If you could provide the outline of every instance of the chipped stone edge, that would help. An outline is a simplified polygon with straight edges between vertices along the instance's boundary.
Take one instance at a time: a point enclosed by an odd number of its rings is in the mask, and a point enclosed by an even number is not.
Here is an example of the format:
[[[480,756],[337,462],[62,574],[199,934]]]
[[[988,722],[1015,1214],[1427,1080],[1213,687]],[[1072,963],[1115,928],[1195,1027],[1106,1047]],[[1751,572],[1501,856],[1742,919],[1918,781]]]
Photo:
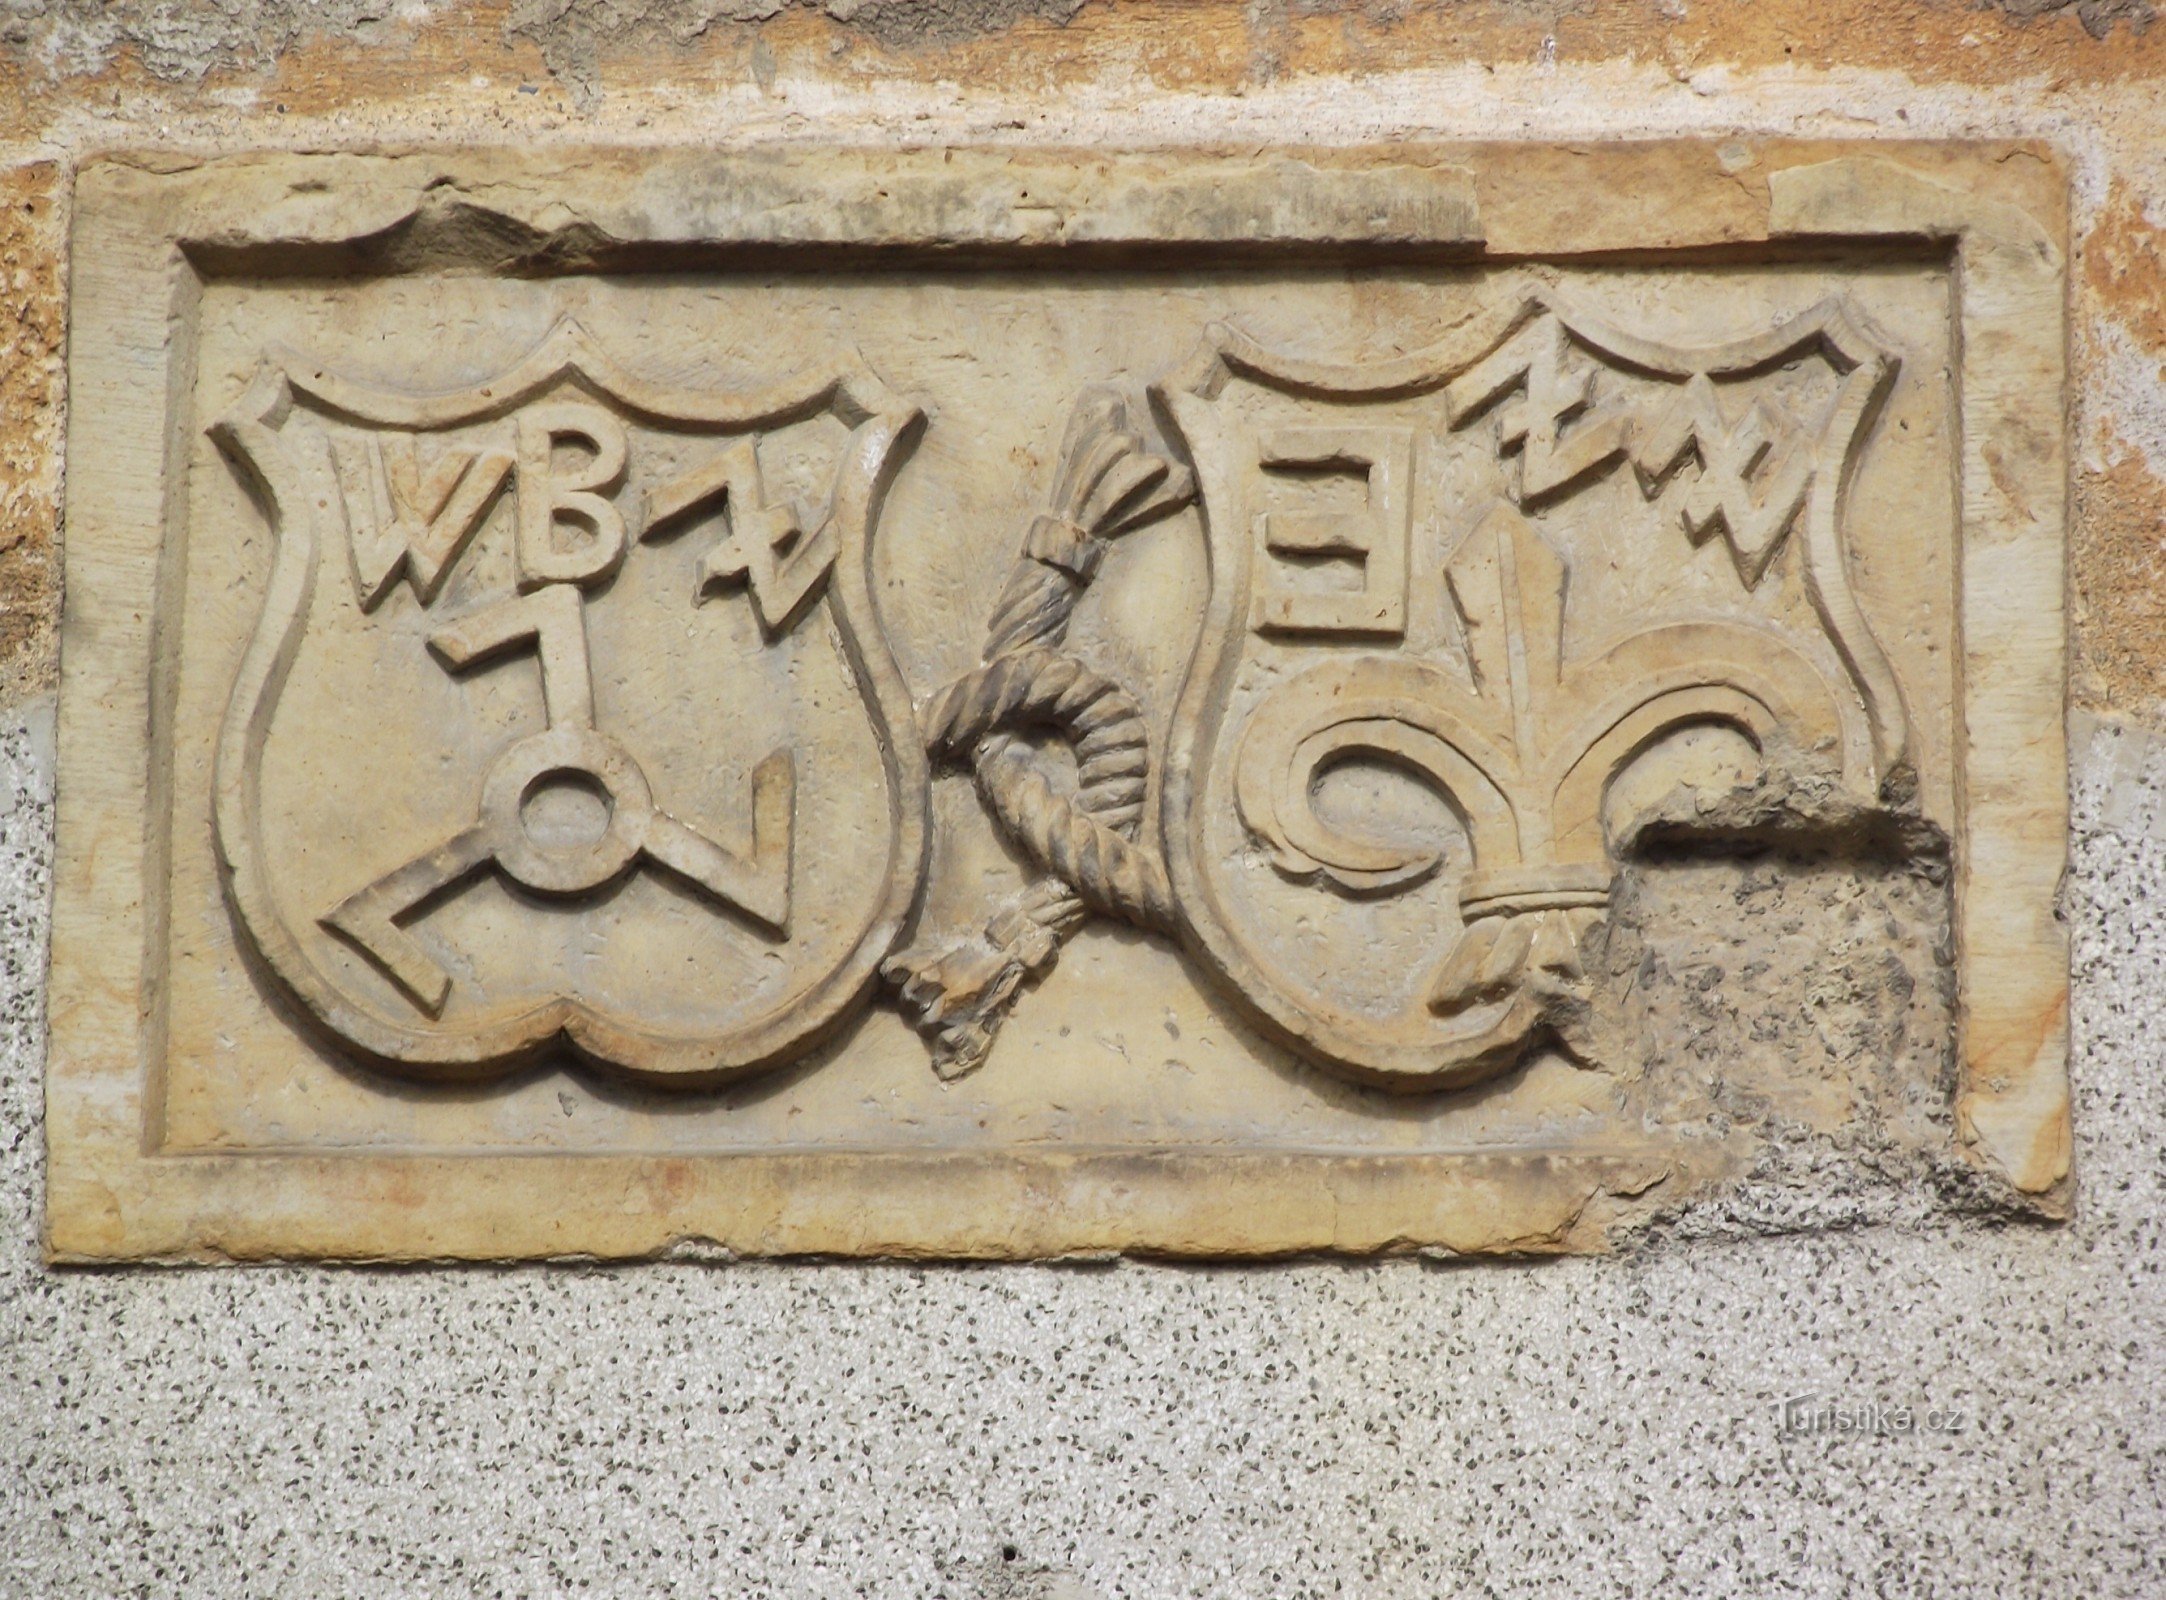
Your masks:
[[[1792,168],[1771,177],[1770,232],[1775,235],[1880,235],[1948,240],[1955,243],[1961,421],[1959,569],[1958,811],[1954,918],[1958,956],[1958,1130],[1978,1165],[2065,1216],[2071,1168],[2068,1062],[2069,941],[2056,912],[2069,839],[2066,685],[2066,239],[2021,208],[1925,179],[1882,157],[1863,155]]]

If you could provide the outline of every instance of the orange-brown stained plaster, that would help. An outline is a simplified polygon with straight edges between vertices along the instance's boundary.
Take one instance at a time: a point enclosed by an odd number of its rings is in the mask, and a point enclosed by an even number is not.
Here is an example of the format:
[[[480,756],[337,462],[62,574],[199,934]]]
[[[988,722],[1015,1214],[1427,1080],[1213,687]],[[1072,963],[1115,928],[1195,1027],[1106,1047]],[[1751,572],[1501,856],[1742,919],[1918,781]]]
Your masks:
[[[2106,205],[2096,224],[2081,243],[2079,261],[2082,277],[2104,312],[2127,330],[2145,349],[2166,355],[2166,230],[2146,219],[2144,196],[2121,177],[2113,178]]]
[[[61,238],[56,209],[61,174],[54,163],[0,170],[0,704],[11,704],[51,688],[56,678],[55,645],[59,592],[56,534],[60,474],[65,320]]]
[[[2091,13],[2111,30],[2096,38],[2071,6],[2024,18],[2024,3],[1971,5],[1952,0],[1633,0],[1595,5],[1534,5],[1522,0],[1385,0],[1317,6],[1211,0],[1089,0],[1065,22],[1016,13],[1016,0],[979,5],[863,7],[846,23],[812,7],[793,7],[764,22],[713,21],[680,43],[670,27],[671,5],[652,6],[648,21],[613,32],[562,22],[515,29],[505,0],[482,0],[413,25],[379,24],[366,38],[307,33],[284,51],[228,49],[206,58],[200,83],[159,81],[126,46],[94,74],[50,75],[29,44],[0,48],[0,137],[33,138],[68,108],[103,107],[137,137],[163,113],[217,111],[218,90],[252,89],[256,103],[231,115],[259,131],[284,111],[298,117],[504,100],[524,83],[540,92],[507,105],[515,116],[574,104],[561,78],[609,95],[740,85],[771,73],[832,81],[921,80],[1016,93],[1108,77],[1176,90],[1232,92],[1287,77],[1366,74],[1468,63],[1637,61],[1686,76],[1708,67],[1872,68],[1906,73],[1922,85],[2039,82],[2045,91],[2166,76],[2166,23],[2139,27],[2142,11]]]
[[[2131,451],[2103,471],[2077,474],[2070,558],[2072,583],[2071,692],[2076,702],[2093,710],[2155,717],[2166,702],[2166,482],[2150,470],[2141,454]]]

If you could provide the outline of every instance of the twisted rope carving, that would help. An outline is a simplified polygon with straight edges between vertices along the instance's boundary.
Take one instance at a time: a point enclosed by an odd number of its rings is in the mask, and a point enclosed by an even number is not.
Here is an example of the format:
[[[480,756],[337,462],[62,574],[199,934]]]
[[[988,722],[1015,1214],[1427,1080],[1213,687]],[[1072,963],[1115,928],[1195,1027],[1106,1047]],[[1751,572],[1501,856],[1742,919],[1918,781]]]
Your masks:
[[[980,1066],[1024,979],[1049,971],[1062,941],[1092,913],[1116,917],[1148,930],[1169,931],[1174,920],[1171,893],[1160,858],[1135,842],[1149,781],[1148,726],[1132,696],[1061,647],[1075,607],[1097,571],[1109,540],[1186,505],[1195,494],[1191,475],[1150,450],[1144,436],[1128,427],[1125,403],[1116,394],[1097,390],[1081,397],[1067,429],[1049,510],[1032,523],[989,626],[983,664],[936,694],[926,713],[927,749],[936,760],[970,760],[981,797],[1005,834],[1043,877],[998,908],[982,930],[943,950],[913,948],[891,959],[884,968],[932,1041],[935,1069],[944,1078],[960,1077]],[[1065,743],[1076,761],[1076,788],[1064,794],[1036,760],[1026,736],[1048,733]]]
[[[1117,685],[1072,657],[1035,644],[999,657],[940,692],[928,712],[927,750],[937,758],[972,757],[983,796],[1008,835],[1036,866],[1064,882],[1087,909],[1150,929],[1167,929],[1172,921],[1171,898],[1162,863],[1130,842],[1141,817],[1149,770],[1146,725],[1139,705]],[[1057,793],[1013,732],[1048,727],[1069,743],[1077,763],[1078,785],[1073,799]]]

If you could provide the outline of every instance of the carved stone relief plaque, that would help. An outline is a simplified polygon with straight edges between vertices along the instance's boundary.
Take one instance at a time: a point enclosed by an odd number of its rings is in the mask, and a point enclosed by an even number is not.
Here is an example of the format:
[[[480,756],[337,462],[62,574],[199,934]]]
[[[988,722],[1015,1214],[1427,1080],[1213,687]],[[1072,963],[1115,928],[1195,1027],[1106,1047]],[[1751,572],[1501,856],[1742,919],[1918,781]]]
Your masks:
[[[1734,144],[1170,155],[995,151],[291,157],[95,165],[79,185],[49,1115],[56,1257],[638,1255],[686,1245],[762,1254],[1541,1252],[1949,1203],[2057,1215],[2068,1203],[2064,949],[2053,905],[2064,850],[2062,177],[2030,147]]]

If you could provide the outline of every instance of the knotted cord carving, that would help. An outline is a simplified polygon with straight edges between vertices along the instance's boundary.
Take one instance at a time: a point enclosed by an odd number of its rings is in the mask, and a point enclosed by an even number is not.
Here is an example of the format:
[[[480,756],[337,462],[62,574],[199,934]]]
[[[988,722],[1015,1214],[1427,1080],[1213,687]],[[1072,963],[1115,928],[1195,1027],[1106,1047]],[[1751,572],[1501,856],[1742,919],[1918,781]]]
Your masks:
[[[1000,906],[980,931],[946,948],[912,947],[884,966],[932,1044],[935,1071],[948,1080],[981,1066],[1021,984],[1051,969],[1063,940],[1095,912],[1163,933],[1176,923],[1171,892],[1158,854],[1136,841],[1150,777],[1147,726],[1134,697],[1064,648],[1069,621],[1114,539],[1185,505],[1194,497],[1193,476],[1151,449],[1145,436],[1129,426],[1126,403],[1112,391],[1087,391],[1068,424],[1048,511],[1033,521],[989,626],[982,665],[940,691],[926,711],[927,749],[935,761],[970,761],[981,797],[1006,836],[1042,876]],[[1077,766],[1074,792],[1064,793],[1030,750],[1030,735],[1048,734],[1067,745]]]
[[[1139,822],[1148,772],[1147,734],[1141,710],[1120,687],[1074,658],[1040,646],[1029,646],[1002,656],[941,692],[929,714],[928,753],[939,759],[972,759],[989,803],[1004,829],[1035,865],[1063,881],[1085,908],[1151,929],[1168,926],[1173,911],[1162,865],[1130,842]],[[1050,728],[1070,745],[1078,766],[1078,789],[1072,801],[1056,792],[1014,734],[1032,726]]]

